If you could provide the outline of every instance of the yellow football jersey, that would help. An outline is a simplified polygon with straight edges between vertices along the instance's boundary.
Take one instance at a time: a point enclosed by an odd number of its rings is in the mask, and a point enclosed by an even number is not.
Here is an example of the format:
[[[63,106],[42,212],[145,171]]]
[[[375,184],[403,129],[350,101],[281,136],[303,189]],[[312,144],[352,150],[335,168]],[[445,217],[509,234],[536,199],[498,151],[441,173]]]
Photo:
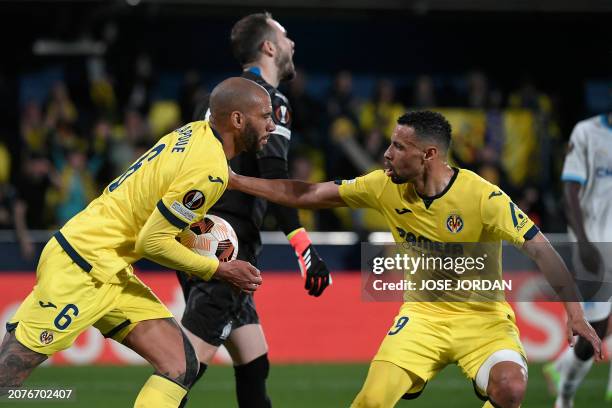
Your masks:
[[[462,169],[454,169],[455,173],[444,191],[433,197],[420,197],[412,183],[395,184],[381,169],[352,180],[343,180],[339,188],[340,195],[348,206],[355,208],[372,208],[377,210],[384,216],[396,243],[408,242],[413,243],[488,243],[489,248],[494,244],[497,261],[489,263],[499,270],[487,271],[487,275],[495,275],[501,278],[501,241],[506,240],[519,247],[527,240],[533,238],[539,230],[529,218],[496,186],[488,182],[473,172]],[[451,312],[496,311],[511,312],[508,303],[504,302],[410,302],[410,307],[414,310],[426,311],[430,310]]]
[[[194,222],[200,220],[225,191],[228,180],[228,166],[220,138],[206,121],[197,121],[186,125],[163,137],[122,174],[106,187],[103,193],[64,225],[55,237],[63,248],[79,266],[104,283],[141,257],[135,250],[136,241],[139,233],[156,208],[170,224],[181,229]]]

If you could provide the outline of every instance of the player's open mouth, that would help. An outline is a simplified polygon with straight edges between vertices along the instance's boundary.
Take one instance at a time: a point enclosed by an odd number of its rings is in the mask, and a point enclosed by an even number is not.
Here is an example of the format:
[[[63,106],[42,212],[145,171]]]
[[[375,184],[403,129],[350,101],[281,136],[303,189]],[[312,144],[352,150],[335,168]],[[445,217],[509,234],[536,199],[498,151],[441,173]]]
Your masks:
[[[385,163],[384,167],[384,171],[387,176],[390,177],[392,176],[394,172],[393,169],[389,163]]]

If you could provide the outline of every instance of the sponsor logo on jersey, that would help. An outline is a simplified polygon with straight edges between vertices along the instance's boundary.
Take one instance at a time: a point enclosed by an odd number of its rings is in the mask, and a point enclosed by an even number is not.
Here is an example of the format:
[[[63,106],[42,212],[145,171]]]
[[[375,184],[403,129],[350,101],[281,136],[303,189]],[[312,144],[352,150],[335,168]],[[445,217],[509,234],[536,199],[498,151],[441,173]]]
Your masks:
[[[174,201],[170,207],[172,210],[186,219],[191,222],[195,220],[197,216],[197,214],[188,209],[180,203],[178,201]]]
[[[411,210],[407,208],[397,209],[396,207],[395,212],[399,215],[401,215],[407,213],[412,213],[412,210]]]
[[[414,246],[433,253],[438,253],[452,255],[461,255],[464,253],[463,246],[459,243],[433,241],[429,238],[421,235],[418,235],[410,231],[407,231],[400,227],[396,226],[396,230],[401,238],[412,247]]]
[[[491,192],[488,198],[490,199],[494,197],[501,196],[503,193],[500,191],[496,191],[498,192]]]
[[[610,167],[598,166],[600,167],[596,167],[595,172],[596,177],[600,178],[607,177],[611,177],[612,175],[612,168]]]
[[[460,232],[463,228],[464,227],[464,223],[461,217],[457,214],[449,214],[446,221],[446,226],[447,228],[450,232],[455,234]]]
[[[54,336],[52,331],[44,330],[40,335],[40,340],[41,344],[46,345],[50,344],[54,340]]]
[[[197,190],[192,190],[187,192],[183,198],[182,202],[185,207],[190,210],[194,210],[198,209],[203,206],[205,200],[205,196],[201,191]]]
[[[525,225],[527,223],[528,219],[520,209],[512,202],[510,202],[510,209],[513,225],[515,227],[516,231],[520,231]]]

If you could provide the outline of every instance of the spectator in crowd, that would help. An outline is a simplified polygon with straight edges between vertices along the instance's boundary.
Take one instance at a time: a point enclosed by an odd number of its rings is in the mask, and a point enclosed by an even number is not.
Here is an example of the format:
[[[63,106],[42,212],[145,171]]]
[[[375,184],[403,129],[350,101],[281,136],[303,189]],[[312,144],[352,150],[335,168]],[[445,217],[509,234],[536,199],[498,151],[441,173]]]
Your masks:
[[[435,107],[437,106],[437,101],[435,91],[434,83],[432,77],[428,75],[421,75],[416,79],[415,83],[413,95],[413,101],[412,101],[414,109],[425,109]]]
[[[22,110],[20,121],[20,132],[22,149],[40,154],[47,154],[49,130],[43,119],[43,113],[40,104],[34,101],[29,101]]]
[[[120,174],[137,158],[136,145],[145,144],[151,140],[149,128],[148,124],[142,114],[137,109],[128,109],[125,114],[123,127],[117,136],[116,143],[113,143],[110,157],[114,170],[114,174]]]
[[[117,176],[111,158],[111,154],[115,140],[112,125],[110,121],[104,117],[99,117],[95,122],[92,129],[89,144],[89,160],[93,162],[94,173],[96,177],[96,182],[99,189],[105,186]]]
[[[78,113],[75,105],[71,99],[66,85],[62,82],[56,82],[51,91],[50,99],[47,105],[45,123],[48,128],[53,128],[59,123],[74,124],[78,118]]]
[[[194,116],[194,113],[199,102],[205,99],[207,92],[201,81],[200,75],[196,70],[192,69],[185,74],[179,94],[179,103],[181,114],[181,123],[188,123],[192,121]]]
[[[99,193],[95,183],[95,179],[91,167],[96,161],[87,161],[86,148],[85,144],[81,144],[67,149],[65,153],[65,161],[58,163],[57,169],[58,173],[57,179],[58,183],[54,187],[51,192],[50,197],[50,203],[55,207],[55,220],[60,226],[86,207],[88,203],[96,197]]]
[[[505,140],[504,113],[502,104],[504,100],[500,89],[495,89],[490,92],[488,105],[489,109],[486,110],[485,145],[483,149],[486,157],[486,162],[498,165],[503,151]],[[505,189],[507,186],[502,186],[498,183],[493,183]]]
[[[292,146],[297,145],[297,147],[304,144],[311,146],[321,146],[323,141],[320,135],[322,133],[319,124],[323,112],[323,108],[319,101],[309,95],[307,91],[307,82],[308,78],[303,70],[297,69],[296,75],[292,81],[288,82],[288,88],[286,94],[293,108],[292,131],[292,137],[297,137],[297,143],[292,142]]]
[[[206,95],[200,75],[195,69],[186,72],[177,101],[152,101],[155,82],[154,69],[149,55],[143,53],[136,57],[130,80],[115,84],[107,73],[104,60],[93,58],[88,61],[89,101],[73,101],[64,82],[56,82],[50,92],[49,102],[43,107],[33,100],[25,104],[21,113],[19,146],[15,146],[24,158],[19,169],[23,174],[14,174],[17,196],[23,199],[27,223],[44,227],[61,223],[57,216],[63,219],[90,196],[89,191],[99,191],[129,166],[160,132],[151,130],[161,123],[174,126],[168,115],[173,112],[184,122],[191,121],[197,104]],[[523,190],[526,179],[539,184],[544,172],[538,172],[536,181],[531,173],[517,177],[516,167],[525,168],[517,158],[537,155],[530,146],[535,143],[540,155],[539,165],[543,168],[553,168],[545,159],[558,146],[542,136],[559,134],[551,98],[536,87],[532,79],[525,77],[517,90],[509,94],[508,106],[515,111],[508,111],[504,105],[503,92],[493,87],[484,72],[475,70],[463,76],[465,87],[460,86],[449,76],[439,78],[435,86],[431,75],[420,75],[409,89],[407,101],[414,110],[448,105],[447,114],[460,137],[464,138],[465,154],[452,153],[457,162],[478,172],[484,177],[521,197],[525,196],[525,212],[532,208],[547,216],[539,206],[540,197],[533,202],[534,194]],[[384,79],[377,82],[371,97],[362,104],[354,94],[354,79],[350,71],[340,71],[334,78],[327,96],[319,100],[309,93],[308,76],[299,69],[295,79],[287,85],[286,94],[295,108],[293,122],[294,149],[289,154],[308,152],[306,156],[299,159],[296,170],[303,176],[309,167],[314,174],[324,174],[323,178],[351,177],[368,171],[379,164],[396,120],[406,109],[396,99],[396,89],[393,83]],[[63,204],[50,213],[47,205],[35,217],[31,210],[47,199],[50,182],[55,179],[54,198]],[[445,95],[445,87],[464,89],[460,95]],[[117,123],[117,112],[124,112],[122,123]],[[75,132],[77,122],[86,132]],[[530,129],[531,122],[542,134]],[[539,116],[531,119],[529,111]],[[546,197],[546,191],[535,191]],[[50,157],[53,164],[43,161]]]
[[[550,114],[552,111],[552,103],[551,98],[539,90],[537,88],[532,79],[528,76],[524,76],[521,80],[520,87],[511,93],[508,99],[508,106],[511,108],[521,108],[530,110],[536,113],[545,113]]]
[[[128,94],[127,105],[130,109],[138,111],[142,115],[146,115],[148,112],[151,105],[152,93],[152,89],[154,81],[152,61],[149,55],[145,53],[141,53],[136,59],[131,87]]]
[[[5,134],[0,132],[0,183],[5,183],[11,180],[11,167],[12,163],[11,156],[9,149],[5,141]]]
[[[30,238],[27,227],[26,216],[26,207],[24,202],[18,198],[16,189],[10,184],[11,176],[11,168],[12,162],[10,152],[8,147],[4,140],[4,131],[0,136],[0,230],[14,230],[17,240],[19,244],[22,257],[27,260],[33,259],[34,253],[34,246]]]
[[[355,160],[351,160],[346,153],[346,149],[337,149],[338,145],[342,146],[350,142],[350,146],[358,143],[359,131],[359,125],[358,115],[359,103],[353,94],[352,74],[348,71],[344,70],[339,72],[334,79],[332,86],[326,98],[326,120],[327,128],[326,130],[329,135],[330,141],[327,145],[326,158],[327,156],[326,169],[327,177],[334,178],[340,177],[350,174],[357,174],[358,170],[354,166]]]
[[[26,210],[25,203],[17,197],[15,189],[8,182],[0,181],[0,230],[14,230],[20,249],[22,257],[27,260],[33,259],[35,250],[29,235],[25,214]]]
[[[377,82],[371,99],[363,104],[360,110],[359,120],[360,126],[367,139],[370,133],[375,132],[381,134],[389,140],[396,125],[397,119],[405,112],[405,108],[399,103],[395,101],[395,86],[391,81],[384,79]]]
[[[328,122],[331,123],[336,119],[340,117],[344,117],[356,124],[358,124],[359,101],[353,96],[353,88],[352,75],[348,70],[343,70],[338,73],[334,79],[332,87],[327,97],[327,112]]]
[[[99,116],[114,117],[117,113],[117,99],[111,78],[107,75],[103,75],[98,78],[90,82],[90,97],[95,110],[95,114]]]
[[[466,78],[467,86],[467,100],[465,106],[476,109],[485,109],[488,107],[489,97],[489,90],[488,79],[484,72],[476,70],[468,73]]]
[[[52,184],[51,180],[56,177],[56,172],[48,159],[39,153],[35,152],[26,152],[23,156],[21,168],[18,176],[16,177],[17,195],[24,205],[25,220],[28,227],[32,229],[47,229],[51,227],[53,222],[53,218],[49,212],[51,208],[47,195]]]

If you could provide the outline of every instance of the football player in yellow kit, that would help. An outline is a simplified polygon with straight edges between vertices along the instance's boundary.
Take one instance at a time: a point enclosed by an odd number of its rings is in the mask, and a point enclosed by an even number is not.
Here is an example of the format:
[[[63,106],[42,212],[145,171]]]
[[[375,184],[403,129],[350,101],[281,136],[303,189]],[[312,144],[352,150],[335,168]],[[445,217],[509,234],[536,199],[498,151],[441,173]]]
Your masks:
[[[135,402],[135,407],[179,407],[197,374],[198,362],[192,346],[166,307],[134,274],[131,264],[143,256],[171,269],[179,269],[208,280],[212,278],[223,279],[248,292],[254,291],[262,282],[259,271],[246,261],[223,262],[198,255],[176,241],[175,236],[190,223],[200,220],[225,191],[228,180],[227,160],[243,151],[260,149],[275,128],[269,94],[263,87],[247,79],[230,77],[211,92],[211,120],[190,123],[165,136],[109,185],[100,196],[70,220],[52,237],[43,250],[37,269],[36,285],[7,324],[7,333],[0,348],[0,387],[19,387],[34,368],[56,352],[70,347],[78,335],[92,325],[104,334],[134,350],[153,365],[155,372],[144,385]]]
[[[313,184],[299,181],[257,179],[230,174],[230,187],[283,205],[305,208],[319,208],[345,206],[374,208],[384,215],[396,242],[423,243],[474,242],[493,243],[500,250],[502,239],[524,249],[548,278],[553,277],[574,295],[572,279],[563,262],[544,236],[527,216],[496,186],[469,171],[449,166],[446,159],[451,137],[451,126],[442,115],[429,111],[409,112],[399,118],[389,146],[385,153],[385,170],[378,170],[352,180]],[[412,399],[422,392],[426,383],[448,364],[456,363],[473,382],[479,396],[488,400],[484,406],[518,407],[523,399],[527,382],[526,355],[520,342],[513,312],[507,302],[408,302],[404,303],[372,362],[364,386],[353,402],[353,407],[393,407],[400,398]],[[568,317],[567,335],[570,342],[573,334],[580,334],[593,344],[597,356],[601,359],[601,342],[586,320],[578,303],[564,302]],[[501,277],[501,259],[493,271],[486,271]]]

